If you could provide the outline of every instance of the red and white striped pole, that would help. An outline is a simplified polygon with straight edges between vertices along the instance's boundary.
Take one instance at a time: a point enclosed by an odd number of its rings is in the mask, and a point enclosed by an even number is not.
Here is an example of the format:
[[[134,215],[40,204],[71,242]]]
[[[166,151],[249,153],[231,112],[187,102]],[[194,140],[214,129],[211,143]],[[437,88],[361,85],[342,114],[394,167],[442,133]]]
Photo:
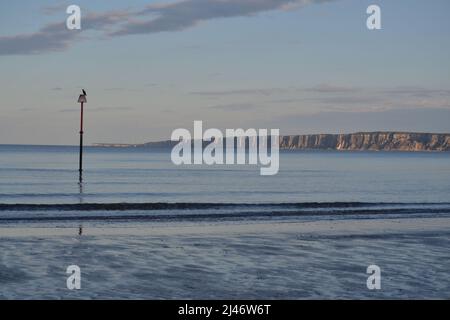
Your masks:
[[[83,165],[83,133],[84,135],[83,126],[83,119],[84,105],[87,101],[86,97],[83,93],[83,95],[80,95],[78,101],[81,105],[80,126],[80,133],[79,131],[80,136],[79,157],[79,184],[82,184],[83,178],[82,179]]]

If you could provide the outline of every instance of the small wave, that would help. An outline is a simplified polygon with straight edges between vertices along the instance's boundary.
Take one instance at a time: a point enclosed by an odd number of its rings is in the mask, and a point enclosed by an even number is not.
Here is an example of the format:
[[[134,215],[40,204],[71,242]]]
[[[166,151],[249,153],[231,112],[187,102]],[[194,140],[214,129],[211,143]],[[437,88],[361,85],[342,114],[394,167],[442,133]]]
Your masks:
[[[67,215],[24,216],[12,216],[0,217],[0,223],[17,222],[42,222],[97,221],[109,222],[116,221],[156,221],[160,222],[187,221],[212,221],[239,220],[256,220],[260,219],[313,217],[330,218],[342,218],[346,217],[357,218],[375,218],[379,215],[400,217],[407,215],[420,216],[450,214],[450,208],[435,209],[425,208],[421,209],[417,208],[383,209],[365,209],[343,210],[327,210],[321,211],[317,210],[307,211],[298,210],[290,211],[271,210],[267,211],[248,211],[226,212],[213,213],[209,210],[203,213],[200,210],[195,213],[173,214],[151,214],[143,212],[139,213],[134,212],[125,214],[123,213],[106,215],[102,213]]]
[[[366,208],[377,207],[382,209],[392,207],[425,207],[425,209],[430,207],[441,206],[448,207],[450,203],[388,203],[366,202],[313,202],[291,203],[215,203],[185,202],[183,203],[157,202],[151,203],[86,203],[64,204],[0,204],[0,211],[122,211],[141,210],[145,211],[156,210],[185,210],[208,209],[222,209],[233,208],[237,209],[242,208],[267,209],[271,208],[290,209],[335,209]]]

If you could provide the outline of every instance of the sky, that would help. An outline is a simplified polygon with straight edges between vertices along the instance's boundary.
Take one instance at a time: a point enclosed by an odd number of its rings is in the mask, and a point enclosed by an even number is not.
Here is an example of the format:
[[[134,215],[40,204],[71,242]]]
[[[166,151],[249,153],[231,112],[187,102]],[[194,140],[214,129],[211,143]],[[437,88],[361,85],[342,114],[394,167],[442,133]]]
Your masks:
[[[281,134],[344,133],[363,131],[397,131],[450,132],[450,1],[444,0],[182,0],[175,1],[110,0],[32,1],[0,1],[0,144],[55,144],[76,145],[78,141],[79,109],[77,98],[83,87],[88,91],[88,102],[85,106],[85,143],[140,143],[168,139],[176,128],[193,129],[193,120],[204,120],[204,128],[279,128]],[[367,6],[375,4],[381,8],[382,30],[370,30],[366,28]],[[67,30],[66,25],[66,7],[74,4],[81,8],[81,30]]]

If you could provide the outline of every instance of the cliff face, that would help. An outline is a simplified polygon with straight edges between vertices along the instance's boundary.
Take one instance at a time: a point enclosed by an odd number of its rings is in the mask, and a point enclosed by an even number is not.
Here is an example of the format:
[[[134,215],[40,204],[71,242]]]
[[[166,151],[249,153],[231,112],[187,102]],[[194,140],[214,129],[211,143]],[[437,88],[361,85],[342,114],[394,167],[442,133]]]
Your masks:
[[[450,134],[417,133],[399,132],[362,132],[364,133],[342,134],[322,134],[302,135],[280,136],[280,149],[293,149],[306,150],[310,149],[329,150],[363,150],[386,151],[450,151]],[[172,148],[179,142],[171,141],[161,141],[142,144],[127,145],[119,144],[95,144],[96,146],[105,147],[142,147],[158,149],[165,149]],[[204,142],[203,146],[209,145],[209,142]],[[246,143],[248,146],[248,139]]]
[[[414,133],[388,132],[373,132],[369,133],[337,134],[324,134],[304,135],[284,136],[280,137],[280,149],[317,149],[340,150],[366,150],[389,151],[450,151],[450,134]]]

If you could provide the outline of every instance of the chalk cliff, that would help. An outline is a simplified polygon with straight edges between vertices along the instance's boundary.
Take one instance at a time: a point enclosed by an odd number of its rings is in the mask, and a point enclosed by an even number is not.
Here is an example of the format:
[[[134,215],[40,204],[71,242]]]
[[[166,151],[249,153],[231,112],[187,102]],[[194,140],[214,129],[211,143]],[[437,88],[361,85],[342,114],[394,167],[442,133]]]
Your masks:
[[[362,133],[342,134],[324,134],[302,135],[284,136],[280,137],[280,149],[316,149],[339,150],[365,150],[388,151],[450,151],[450,134],[415,133],[401,132],[360,132]]]
[[[317,149],[318,150],[349,150],[360,151],[364,150],[383,151],[450,151],[450,134],[421,133],[403,132],[358,132],[360,133],[342,134],[321,134],[299,135],[290,135],[280,136],[280,149],[305,150]],[[172,148],[178,142],[168,141],[161,141],[142,144],[124,145],[126,144],[95,144],[95,146],[108,147],[143,147],[159,149],[163,149]],[[204,145],[209,144],[204,141]]]

